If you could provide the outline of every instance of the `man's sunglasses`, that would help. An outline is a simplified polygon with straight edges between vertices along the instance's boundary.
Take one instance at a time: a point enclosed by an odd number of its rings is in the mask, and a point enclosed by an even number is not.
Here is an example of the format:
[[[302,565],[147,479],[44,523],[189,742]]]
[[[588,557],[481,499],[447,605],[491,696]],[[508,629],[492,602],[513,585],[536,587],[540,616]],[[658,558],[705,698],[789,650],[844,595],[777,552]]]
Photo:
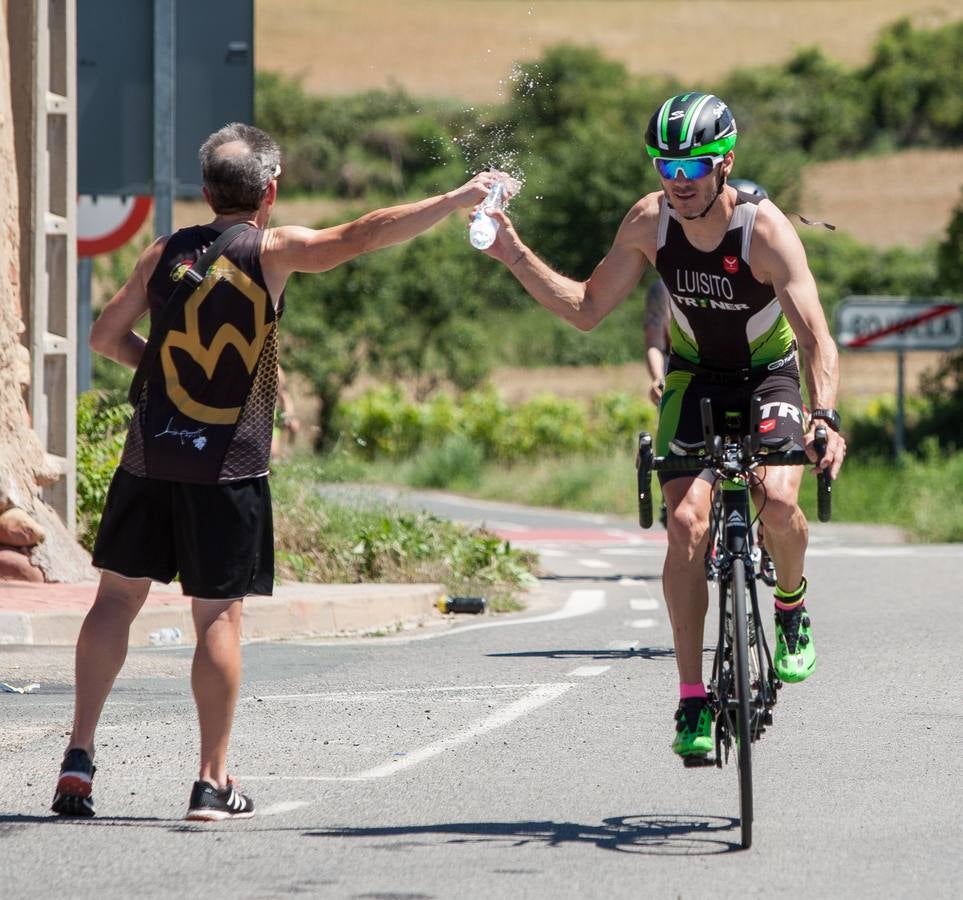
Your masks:
[[[697,180],[706,176],[719,164],[723,161],[724,157],[710,155],[676,159],[657,157],[653,158],[653,162],[657,171],[661,177],[667,180],[674,180],[681,173],[683,178],[690,180]]]

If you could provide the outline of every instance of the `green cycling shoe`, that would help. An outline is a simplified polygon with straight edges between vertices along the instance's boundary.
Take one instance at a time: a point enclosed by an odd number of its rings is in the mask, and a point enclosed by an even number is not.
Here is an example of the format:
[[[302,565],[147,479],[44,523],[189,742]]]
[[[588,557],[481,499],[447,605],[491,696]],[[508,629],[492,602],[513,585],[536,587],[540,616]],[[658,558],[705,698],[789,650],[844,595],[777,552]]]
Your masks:
[[[698,697],[680,700],[675,714],[676,734],[672,744],[672,750],[681,757],[704,756],[710,753],[713,748],[712,727],[713,718],[711,706],[707,698]]]
[[[796,683],[806,680],[814,671],[816,666],[816,652],[812,636],[811,621],[803,603],[793,610],[781,610],[777,608],[775,614],[775,627],[776,645],[773,663],[777,675],[783,682]]]

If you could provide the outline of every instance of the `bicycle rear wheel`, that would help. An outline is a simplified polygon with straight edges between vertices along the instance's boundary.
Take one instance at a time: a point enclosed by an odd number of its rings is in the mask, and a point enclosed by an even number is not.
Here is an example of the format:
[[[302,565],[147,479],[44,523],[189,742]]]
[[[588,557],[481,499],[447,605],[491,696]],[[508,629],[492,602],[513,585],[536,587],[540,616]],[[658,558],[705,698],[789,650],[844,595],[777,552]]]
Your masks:
[[[730,584],[730,596],[733,619],[733,664],[736,698],[736,723],[737,761],[739,777],[741,842],[744,849],[750,847],[752,838],[753,804],[751,760],[751,702],[749,672],[749,656],[747,618],[745,567],[738,559],[732,569]]]

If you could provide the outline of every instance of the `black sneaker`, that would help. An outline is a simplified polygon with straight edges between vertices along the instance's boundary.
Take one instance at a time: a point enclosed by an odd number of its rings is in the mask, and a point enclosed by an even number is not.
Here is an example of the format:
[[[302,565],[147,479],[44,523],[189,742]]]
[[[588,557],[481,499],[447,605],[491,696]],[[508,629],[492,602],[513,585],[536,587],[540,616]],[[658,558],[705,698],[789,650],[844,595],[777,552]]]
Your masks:
[[[251,799],[236,789],[232,782],[226,788],[220,789],[205,781],[196,781],[193,786],[188,809],[185,819],[196,821],[218,821],[226,819],[241,819],[254,817],[254,804]]]
[[[96,768],[85,750],[73,747],[66,752],[62,763],[51,810],[60,816],[69,817],[93,817],[95,813],[92,791],[92,781]]]

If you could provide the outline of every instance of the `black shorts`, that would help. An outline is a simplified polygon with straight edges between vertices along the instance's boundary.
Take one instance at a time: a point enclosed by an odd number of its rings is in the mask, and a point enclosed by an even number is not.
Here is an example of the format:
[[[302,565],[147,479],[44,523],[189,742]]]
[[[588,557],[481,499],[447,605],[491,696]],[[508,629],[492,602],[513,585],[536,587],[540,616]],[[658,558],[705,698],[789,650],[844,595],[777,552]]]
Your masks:
[[[111,482],[93,553],[93,566],[130,578],[147,578],[169,584],[178,573],[185,595],[206,599],[234,599],[250,594],[272,595],[274,568],[273,525],[270,493],[267,476],[214,485],[193,484],[134,476],[119,467]]]
[[[751,421],[750,400],[755,395],[761,396],[760,436],[764,444],[775,447],[790,441],[802,448],[806,427],[797,366],[793,363],[773,372],[764,369],[760,372],[750,371],[744,379],[727,382],[712,374],[671,367],[665,379],[656,444],[656,454],[662,456],[673,452],[673,443],[680,453],[704,444],[700,404],[701,398],[708,397],[711,401],[716,434],[740,436],[748,432]],[[693,477],[689,472],[660,473],[661,484],[676,478]]]

